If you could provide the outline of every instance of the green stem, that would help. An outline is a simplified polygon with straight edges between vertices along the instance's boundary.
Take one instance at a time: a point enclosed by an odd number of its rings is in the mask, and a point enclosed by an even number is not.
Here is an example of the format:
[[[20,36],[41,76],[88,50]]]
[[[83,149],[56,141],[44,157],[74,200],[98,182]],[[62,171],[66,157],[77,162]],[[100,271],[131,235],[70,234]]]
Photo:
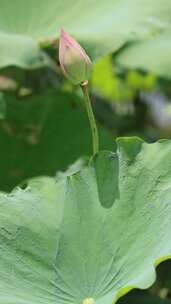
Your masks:
[[[89,121],[91,129],[92,134],[93,148],[93,155],[95,155],[99,150],[99,140],[97,127],[95,119],[93,112],[91,103],[89,95],[88,86],[88,81],[85,81],[85,82],[81,84],[81,88],[83,92],[85,105],[88,116]]]

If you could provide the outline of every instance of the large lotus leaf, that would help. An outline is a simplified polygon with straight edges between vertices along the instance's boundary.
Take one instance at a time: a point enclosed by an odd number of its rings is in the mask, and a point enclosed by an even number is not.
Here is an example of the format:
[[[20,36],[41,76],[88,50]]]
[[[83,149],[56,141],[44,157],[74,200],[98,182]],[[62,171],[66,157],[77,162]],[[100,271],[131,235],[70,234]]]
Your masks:
[[[100,152],[85,168],[73,175],[67,177],[63,176],[56,180],[50,177],[38,178],[29,182],[25,190],[17,188],[10,194],[0,193],[0,304],[46,304],[79,303],[88,304],[115,303],[118,298],[134,287],[145,288],[149,287],[155,280],[155,266],[160,262],[171,257],[171,152],[171,141],[163,141],[152,144],[147,144],[136,138],[119,139],[117,153],[109,152]]]
[[[170,59],[171,47],[171,30],[167,30],[156,35],[153,38],[141,41],[137,43],[132,44],[121,51],[118,55],[117,59],[117,63],[123,67],[127,68],[140,69],[144,71],[149,71],[157,75],[162,77],[171,78],[171,63]]]
[[[4,95],[6,106],[6,119],[0,121],[0,140],[1,144],[0,155],[0,190],[10,190],[24,179],[41,175],[55,175],[56,171],[60,170],[64,170],[77,159],[85,155],[91,155],[92,151],[91,135],[87,115],[82,106],[82,100],[76,94],[57,90],[53,90],[48,92],[24,98],[15,98],[12,96]],[[101,149],[113,149],[114,143],[113,136],[106,130],[100,126],[100,143]]]
[[[77,0],[73,1],[63,0],[31,0],[17,0],[13,1],[9,0],[0,0],[0,67],[11,65],[15,65],[32,68],[47,63],[47,57],[41,52],[40,45],[44,45],[45,41],[58,38],[60,28],[63,27],[77,38],[87,49],[91,57],[95,58],[117,49],[126,42],[130,41],[132,38],[136,39],[148,36],[169,26],[171,10],[171,4],[170,0],[111,0]]]

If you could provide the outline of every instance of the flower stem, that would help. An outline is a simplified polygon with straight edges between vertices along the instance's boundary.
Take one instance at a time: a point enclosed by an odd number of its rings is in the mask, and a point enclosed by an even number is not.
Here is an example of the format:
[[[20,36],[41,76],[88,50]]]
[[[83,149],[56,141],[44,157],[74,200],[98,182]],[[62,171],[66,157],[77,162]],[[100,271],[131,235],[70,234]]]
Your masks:
[[[83,92],[84,98],[85,107],[87,112],[90,125],[92,134],[93,150],[93,155],[95,155],[99,150],[99,140],[97,127],[95,119],[92,108],[91,101],[89,95],[88,85],[88,81],[86,81],[81,84],[81,88]]]

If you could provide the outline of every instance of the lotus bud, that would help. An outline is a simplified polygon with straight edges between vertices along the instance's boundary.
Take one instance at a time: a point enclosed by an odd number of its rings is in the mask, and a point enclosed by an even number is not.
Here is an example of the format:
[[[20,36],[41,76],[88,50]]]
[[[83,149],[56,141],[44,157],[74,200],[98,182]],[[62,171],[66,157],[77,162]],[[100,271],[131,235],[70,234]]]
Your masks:
[[[61,28],[61,32],[59,44],[59,61],[63,72],[66,77],[75,85],[80,84],[88,80],[90,75],[91,71],[92,64],[90,59],[83,48],[79,45],[77,41],[62,29]]]

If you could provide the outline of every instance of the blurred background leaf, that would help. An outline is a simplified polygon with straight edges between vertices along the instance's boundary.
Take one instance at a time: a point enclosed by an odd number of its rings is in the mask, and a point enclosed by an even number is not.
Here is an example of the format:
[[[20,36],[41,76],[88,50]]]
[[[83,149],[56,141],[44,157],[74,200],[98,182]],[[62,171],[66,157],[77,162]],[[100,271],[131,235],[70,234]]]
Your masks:
[[[35,5],[35,0],[17,0],[13,1],[9,0],[0,0],[0,67],[14,65],[26,68],[34,68],[46,65],[54,66],[49,58],[42,49],[48,48],[49,45],[56,44],[56,40],[59,36],[59,31],[62,26],[78,39],[88,51],[93,60],[110,52],[115,51],[125,44],[133,40],[146,39],[166,29],[171,29],[170,23],[171,5],[170,0],[131,0],[122,0],[116,1],[110,0],[106,1],[102,0],[89,0],[85,1],[79,0],[74,1],[62,0],[37,0]]]
[[[82,100],[75,94],[56,90],[38,95],[22,98],[20,97],[16,98],[10,95],[6,95],[7,111],[6,119],[0,122],[0,135],[1,149],[0,166],[1,170],[0,179],[0,188],[4,190],[8,190],[23,180],[32,176],[47,175],[54,175],[57,170],[64,170],[78,158],[84,155],[91,155],[92,150],[91,139],[91,135],[86,114],[83,109],[82,104]],[[101,148],[110,149],[114,149],[114,138],[102,126],[100,130]]]
[[[140,292],[134,291],[122,298],[118,301],[118,304],[169,304],[170,302],[170,301],[166,299],[162,299],[156,296],[151,295],[146,292],[144,292],[138,291]]]
[[[0,120],[4,119],[6,115],[6,103],[5,98],[3,94],[3,93],[0,92]]]
[[[143,71],[149,71],[156,75],[170,79],[171,77],[171,62],[170,58],[171,48],[171,29],[157,33],[154,37],[151,37],[148,39],[132,43],[126,47],[121,50],[116,57],[116,62],[124,68],[139,69]]]

